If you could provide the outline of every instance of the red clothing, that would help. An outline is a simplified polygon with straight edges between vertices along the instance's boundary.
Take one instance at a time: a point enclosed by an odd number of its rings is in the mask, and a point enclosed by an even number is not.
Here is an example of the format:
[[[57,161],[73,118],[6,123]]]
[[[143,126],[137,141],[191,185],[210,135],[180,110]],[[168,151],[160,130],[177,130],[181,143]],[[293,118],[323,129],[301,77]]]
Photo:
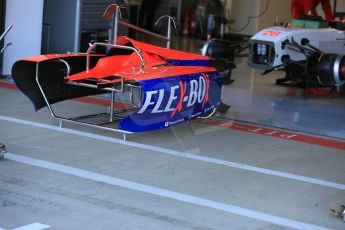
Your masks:
[[[316,9],[317,5],[321,3],[322,4],[322,8],[324,12],[327,21],[328,20],[332,20],[333,18],[332,8],[331,7],[330,0],[292,0],[291,3],[291,10],[292,18],[297,19],[303,16],[306,16],[310,14],[313,15],[317,15]]]

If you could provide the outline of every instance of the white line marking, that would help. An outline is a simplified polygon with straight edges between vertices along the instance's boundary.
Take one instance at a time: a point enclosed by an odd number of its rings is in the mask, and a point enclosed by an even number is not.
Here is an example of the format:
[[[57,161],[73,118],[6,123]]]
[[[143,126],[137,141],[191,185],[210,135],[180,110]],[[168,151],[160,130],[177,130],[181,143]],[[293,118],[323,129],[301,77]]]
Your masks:
[[[149,145],[129,141],[125,141],[118,139],[104,136],[66,128],[60,128],[57,126],[50,125],[8,117],[4,116],[0,116],[0,120],[26,125],[61,132],[80,136],[113,143],[118,144],[139,148],[147,150],[177,157],[181,157],[200,161],[210,163],[227,167],[250,171],[252,172],[264,174],[272,176],[276,176],[293,180],[300,181],[308,183],[343,190],[345,190],[345,184],[342,184],[313,178],[299,175],[267,169],[249,165],[237,163],[229,161],[212,158],[207,157],[185,152],[182,152],[165,148]]]
[[[306,230],[306,229],[321,230],[326,230],[327,228],[296,221],[281,217],[264,213],[227,204],[206,199],[165,189],[138,183],[93,172],[63,165],[37,159],[27,157],[11,153],[7,153],[6,158],[18,162],[25,164],[47,169],[95,181],[128,189],[146,193],[158,196],[172,199],[209,208],[211,208],[238,215],[262,221],[282,226]]]
[[[39,223],[34,223],[32,224],[31,224],[20,227],[12,229],[13,230],[42,230],[50,228],[50,226]]]

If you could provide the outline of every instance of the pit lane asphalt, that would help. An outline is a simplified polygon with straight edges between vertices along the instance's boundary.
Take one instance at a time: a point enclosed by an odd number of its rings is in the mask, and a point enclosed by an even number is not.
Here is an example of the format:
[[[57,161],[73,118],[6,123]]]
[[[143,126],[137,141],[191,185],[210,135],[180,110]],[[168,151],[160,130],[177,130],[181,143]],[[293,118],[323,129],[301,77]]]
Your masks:
[[[330,213],[329,207],[332,202],[344,202],[345,190],[340,186],[345,185],[345,154],[343,150],[218,127],[193,122],[191,126],[184,124],[168,129],[129,136],[129,142],[123,142],[120,135],[109,132],[71,125],[67,125],[65,129],[59,129],[56,121],[51,118],[45,109],[35,113],[28,99],[16,90],[0,89],[0,139],[10,153],[0,163],[0,228],[10,229],[35,223],[40,223],[48,226],[52,229],[260,229],[321,228],[344,229],[344,222]],[[233,167],[235,163],[244,166],[249,166],[339,184],[339,188],[270,174]],[[75,112],[95,112],[105,108],[77,102],[68,102],[56,107],[66,115]],[[229,162],[229,164],[222,165],[200,160],[204,158]],[[99,180],[91,179],[90,175],[96,175]],[[110,183],[119,179],[124,183]],[[83,174],[72,174],[75,170]],[[22,155],[28,158],[20,161]],[[37,161],[37,166],[29,163]],[[60,170],[67,166],[69,170]],[[102,181],[106,177],[110,181]],[[144,185],[142,190],[139,185]],[[170,194],[165,196],[163,192]],[[109,139],[95,138],[104,137]]]

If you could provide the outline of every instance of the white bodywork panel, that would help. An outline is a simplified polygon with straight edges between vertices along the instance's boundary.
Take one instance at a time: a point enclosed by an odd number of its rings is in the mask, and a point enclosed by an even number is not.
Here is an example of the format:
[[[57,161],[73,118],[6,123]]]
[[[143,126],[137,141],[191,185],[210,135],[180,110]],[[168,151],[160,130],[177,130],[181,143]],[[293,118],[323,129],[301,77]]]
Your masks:
[[[250,47],[250,52],[248,60],[248,65],[251,67],[261,69],[271,69],[282,64],[282,56],[289,55],[290,59],[297,61],[305,60],[305,56],[303,54],[282,46],[283,42],[287,40],[296,42],[301,45],[301,39],[305,38],[309,40],[311,45],[326,53],[330,53],[345,54],[345,35],[344,31],[340,31],[332,28],[315,29],[311,28],[294,28],[272,27],[263,30],[254,35],[249,41]]]

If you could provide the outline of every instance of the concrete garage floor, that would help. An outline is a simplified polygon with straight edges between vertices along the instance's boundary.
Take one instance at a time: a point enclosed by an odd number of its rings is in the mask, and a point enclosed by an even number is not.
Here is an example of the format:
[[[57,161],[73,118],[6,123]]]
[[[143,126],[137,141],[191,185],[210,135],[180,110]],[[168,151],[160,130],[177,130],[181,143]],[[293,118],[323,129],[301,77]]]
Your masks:
[[[279,73],[261,77],[260,72],[247,68],[245,58],[237,60],[238,68],[233,71],[234,84],[223,87],[223,101],[232,106],[229,113],[203,121],[193,121],[191,125],[183,124],[170,129],[131,135],[125,143],[120,134],[68,124],[63,128],[58,128],[58,121],[51,118],[47,109],[35,113],[30,101],[8,81],[0,81],[0,142],[6,144],[8,152],[0,163],[0,230],[18,228],[22,230],[57,229],[193,229],[197,230],[208,229],[345,229],[345,223],[328,210],[332,202],[345,203],[345,124],[342,119],[345,115],[343,96],[304,98],[300,91],[273,86],[275,78],[280,77]],[[75,101],[69,101],[54,106],[64,114],[77,113],[86,114],[107,110],[103,106]],[[199,42],[182,39],[178,49],[192,48],[198,52]]]
[[[344,85],[339,93],[334,92],[330,93],[325,93],[331,89],[311,89],[307,91],[298,88],[280,87],[275,84],[275,80],[284,77],[284,73],[276,71],[266,75],[262,75],[263,70],[255,70],[247,67],[247,58],[238,58],[236,61],[237,68],[233,70],[232,75],[235,80],[233,84],[223,88],[223,98],[224,102],[232,106],[232,110],[222,117],[233,119],[269,126],[310,133],[345,140],[345,124],[344,120],[345,114],[345,91]]]
[[[268,128],[229,120],[210,119],[203,122],[193,122],[190,126],[183,124],[169,129],[129,136],[129,141],[123,142],[119,134],[72,125],[59,128],[57,121],[52,119],[46,109],[35,113],[29,100],[21,93],[2,80],[0,90],[0,139],[7,147],[8,152],[0,163],[0,229],[71,229],[258,229],[345,229],[345,223],[328,210],[332,202],[345,203],[345,142],[337,140]],[[87,112],[106,109],[100,106],[72,101],[55,106],[61,111],[68,113],[72,111]]]

